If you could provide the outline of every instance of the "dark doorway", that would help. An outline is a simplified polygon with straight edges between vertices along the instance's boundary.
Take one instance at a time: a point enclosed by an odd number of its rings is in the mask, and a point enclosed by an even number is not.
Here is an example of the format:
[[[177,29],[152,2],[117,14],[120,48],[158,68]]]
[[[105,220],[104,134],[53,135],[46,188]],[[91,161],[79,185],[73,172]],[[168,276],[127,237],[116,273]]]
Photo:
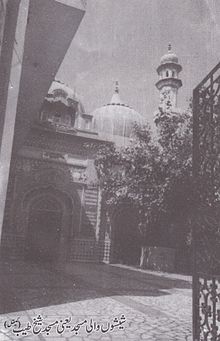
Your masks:
[[[140,246],[140,238],[138,228],[138,222],[137,218],[136,213],[133,209],[125,209],[115,215],[114,224],[115,231],[114,235],[115,255],[115,261],[123,264],[132,265],[138,265],[140,260],[141,247]]]
[[[26,253],[27,259],[37,262],[52,262],[58,260],[59,250],[59,245],[61,228],[62,220],[62,212],[59,204],[54,200],[46,198],[41,198],[30,207],[29,213],[28,228],[26,240]]]

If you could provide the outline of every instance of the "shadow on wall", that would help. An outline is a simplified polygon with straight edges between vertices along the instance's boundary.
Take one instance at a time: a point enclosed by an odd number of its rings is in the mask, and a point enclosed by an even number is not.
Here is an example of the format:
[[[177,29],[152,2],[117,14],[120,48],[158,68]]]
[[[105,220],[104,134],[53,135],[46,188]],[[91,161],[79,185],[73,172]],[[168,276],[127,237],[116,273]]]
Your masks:
[[[141,237],[138,228],[138,218],[136,212],[133,208],[129,206],[130,207],[122,207],[122,209],[117,209],[113,217],[113,241],[114,249],[113,262],[118,263],[130,265],[139,265],[140,261],[141,249]]]

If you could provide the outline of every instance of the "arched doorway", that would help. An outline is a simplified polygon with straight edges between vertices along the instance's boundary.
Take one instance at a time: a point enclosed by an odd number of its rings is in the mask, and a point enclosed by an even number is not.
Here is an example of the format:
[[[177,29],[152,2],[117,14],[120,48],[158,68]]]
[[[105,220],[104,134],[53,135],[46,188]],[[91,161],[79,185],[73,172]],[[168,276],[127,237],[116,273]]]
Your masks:
[[[129,207],[128,208],[124,208],[116,213],[114,217],[114,257],[115,261],[123,264],[132,265],[138,265],[140,260],[141,249],[140,244],[140,237],[138,227],[138,221],[136,211]]]
[[[57,261],[59,254],[59,250],[60,238],[62,222],[62,216],[63,212],[60,204],[54,197],[48,195],[37,197],[32,203],[29,208],[28,217],[28,224],[26,236],[26,255],[27,259],[34,261],[41,262],[46,262]]]

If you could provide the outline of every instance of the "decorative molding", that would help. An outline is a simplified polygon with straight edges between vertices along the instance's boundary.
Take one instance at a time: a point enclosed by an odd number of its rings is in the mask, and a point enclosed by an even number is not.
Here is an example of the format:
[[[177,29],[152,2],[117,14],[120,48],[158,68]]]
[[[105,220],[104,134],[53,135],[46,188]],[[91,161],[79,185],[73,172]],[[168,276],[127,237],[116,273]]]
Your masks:
[[[100,230],[101,226],[101,217],[102,211],[101,213],[102,207],[102,191],[100,187],[98,189],[97,209],[97,214],[96,231],[96,239],[99,239]]]
[[[85,168],[88,166],[88,161],[84,159],[85,160],[75,158],[70,154],[58,152],[56,152],[49,150],[44,150],[33,148],[24,147],[19,153],[19,156],[21,156],[25,158],[31,158],[33,159],[51,161],[49,162],[66,163],[64,164]]]
[[[73,181],[76,182],[86,183],[87,182],[87,178],[86,171],[81,168],[79,168],[73,167],[75,168],[71,168],[70,171],[72,178]]]

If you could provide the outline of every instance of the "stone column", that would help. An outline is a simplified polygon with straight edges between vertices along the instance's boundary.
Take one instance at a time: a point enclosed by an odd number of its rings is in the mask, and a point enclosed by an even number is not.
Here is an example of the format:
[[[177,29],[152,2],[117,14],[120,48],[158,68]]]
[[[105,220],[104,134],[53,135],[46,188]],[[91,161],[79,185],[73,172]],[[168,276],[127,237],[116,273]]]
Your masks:
[[[0,72],[0,91],[2,99],[0,106],[1,116],[0,147],[0,226],[0,236],[1,238],[7,188],[11,158],[13,140],[14,136],[14,130],[16,114],[22,67],[21,67],[23,56],[25,36],[29,4],[29,0],[14,1],[14,0],[7,2],[5,17],[5,30],[3,38],[3,44],[1,49]],[[15,46],[15,35],[16,37],[16,49]]]

